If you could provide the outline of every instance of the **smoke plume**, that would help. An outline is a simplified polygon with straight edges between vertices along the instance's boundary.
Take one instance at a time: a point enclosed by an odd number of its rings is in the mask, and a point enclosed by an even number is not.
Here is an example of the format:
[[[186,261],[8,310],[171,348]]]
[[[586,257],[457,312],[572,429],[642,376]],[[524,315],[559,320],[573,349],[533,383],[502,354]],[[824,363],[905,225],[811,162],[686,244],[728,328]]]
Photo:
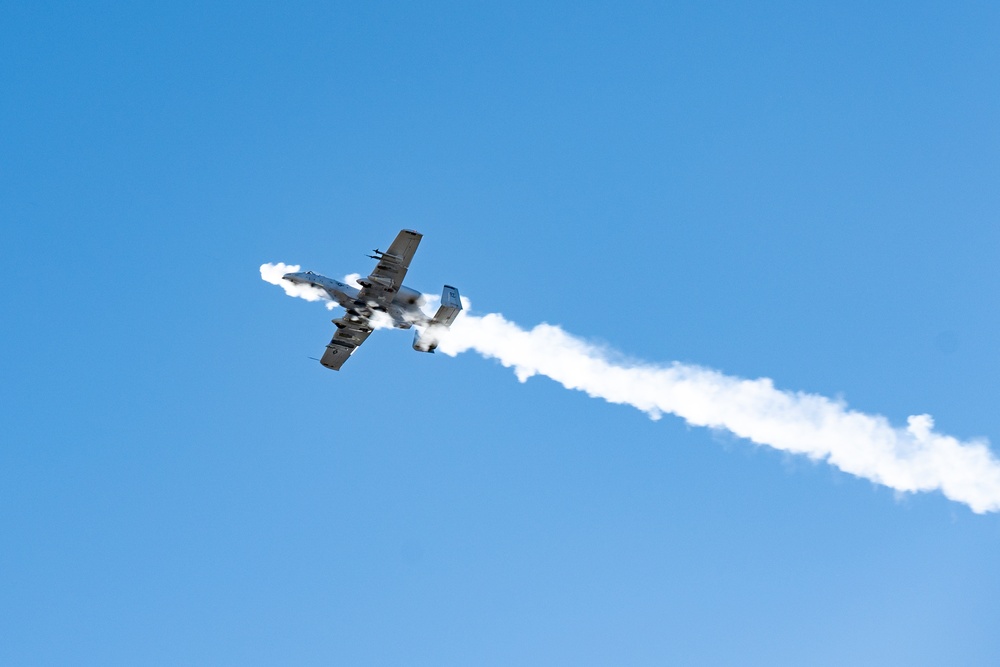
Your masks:
[[[821,460],[851,474],[903,492],[940,490],[949,499],[966,504],[976,513],[1000,511],[1000,464],[985,440],[964,441],[935,431],[932,416],[924,414],[909,416],[906,427],[893,426],[885,417],[852,410],[842,401],[813,394],[776,389],[770,378],[744,379],[694,365],[678,363],[659,365],[618,361],[602,349],[553,326],[543,323],[527,331],[499,314],[474,315],[464,311],[449,330],[436,331],[440,351],[452,357],[471,350],[511,368],[521,383],[536,375],[546,376],[566,387],[612,403],[633,406],[656,420],[664,414],[674,414],[692,425],[725,430],[760,445]],[[289,295],[310,299],[283,286]]]
[[[266,282],[282,287],[287,295],[304,299],[308,301],[324,301],[328,310],[336,308],[337,304],[331,300],[325,291],[311,285],[301,283],[297,284],[282,280],[282,276],[287,273],[298,273],[302,268],[298,265],[288,265],[280,262],[275,264],[267,263],[260,265],[261,278]]]

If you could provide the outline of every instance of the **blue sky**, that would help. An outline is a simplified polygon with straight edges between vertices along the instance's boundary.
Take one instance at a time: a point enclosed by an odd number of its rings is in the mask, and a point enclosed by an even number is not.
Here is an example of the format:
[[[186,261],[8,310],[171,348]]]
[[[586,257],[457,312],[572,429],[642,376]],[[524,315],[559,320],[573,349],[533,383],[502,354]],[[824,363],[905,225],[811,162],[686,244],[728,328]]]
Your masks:
[[[931,413],[943,433],[1000,443],[997,333],[1000,149],[1000,9],[992,3],[878,3],[474,4],[176,3],[156,7],[36,2],[0,6],[0,238],[9,277],[0,295],[0,442],[0,662],[7,664],[629,664],[992,664],[1000,660],[1000,515],[979,515],[937,493],[903,495],[838,470],[665,416],[660,422],[537,377],[519,384],[510,370],[476,355],[416,355],[405,332],[378,332],[338,375],[314,363],[333,330],[323,306],[286,297],[257,274],[260,263],[286,261],[335,277],[371,267],[365,253],[407,226],[426,235],[406,282],[429,293],[455,283],[478,312],[497,312],[527,328],[544,321],[648,363],[688,362],[835,398],[900,425],[912,414]]]

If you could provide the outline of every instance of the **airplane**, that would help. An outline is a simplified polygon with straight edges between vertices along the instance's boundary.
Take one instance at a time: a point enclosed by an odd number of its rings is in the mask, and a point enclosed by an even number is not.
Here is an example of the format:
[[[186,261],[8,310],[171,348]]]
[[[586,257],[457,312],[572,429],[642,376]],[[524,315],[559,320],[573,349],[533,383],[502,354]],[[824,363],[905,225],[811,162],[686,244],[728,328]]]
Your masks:
[[[402,282],[422,237],[417,231],[403,229],[385,252],[375,249],[370,257],[377,260],[376,269],[366,278],[359,278],[360,289],[309,271],[284,274],[283,279],[295,284],[308,284],[323,290],[345,310],[344,316],[331,320],[337,330],[319,362],[326,368],[338,371],[352,354],[368,337],[373,330],[372,319],[390,320],[394,328],[409,329],[415,325],[419,327],[414,336],[413,349],[423,352],[434,352],[437,346],[435,332],[441,327],[450,327],[462,309],[459,291],[449,284],[444,286],[439,308],[433,317],[429,317],[419,308],[424,300],[420,292],[404,286]]]

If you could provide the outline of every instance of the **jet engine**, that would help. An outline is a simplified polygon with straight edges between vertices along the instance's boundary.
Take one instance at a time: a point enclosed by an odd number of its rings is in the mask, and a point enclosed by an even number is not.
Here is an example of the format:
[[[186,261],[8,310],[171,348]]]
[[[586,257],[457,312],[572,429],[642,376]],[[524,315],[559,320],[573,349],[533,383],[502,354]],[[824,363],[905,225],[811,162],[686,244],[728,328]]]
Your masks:
[[[453,286],[445,285],[442,295],[441,304],[434,317],[423,330],[416,332],[413,343],[413,348],[418,351],[425,352],[434,352],[438,345],[438,334],[442,329],[447,329],[454,321],[462,309],[459,291]]]
[[[401,286],[398,290],[393,300],[394,303],[420,306],[424,300],[421,293],[405,286]]]

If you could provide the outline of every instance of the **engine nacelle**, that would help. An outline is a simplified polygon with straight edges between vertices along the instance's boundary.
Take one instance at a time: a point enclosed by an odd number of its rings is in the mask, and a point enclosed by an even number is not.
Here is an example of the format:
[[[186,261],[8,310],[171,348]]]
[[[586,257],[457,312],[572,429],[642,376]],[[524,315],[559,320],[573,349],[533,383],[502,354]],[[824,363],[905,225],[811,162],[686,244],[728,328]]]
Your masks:
[[[398,290],[393,300],[394,303],[411,306],[418,306],[422,304],[424,300],[421,293],[405,286],[401,286]]]
[[[416,332],[413,343],[413,349],[422,352],[428,352],[433,353],[438,346],[438,336],[448,329],[455,320],[462,309],[461,299],[457,288],[446,284],[442,294],[441,303],[436,314],[424,329]]]
[[[420,352],[433,353],[438,346],[439,342],[435,331],[430,331],[437,327],[431,327],[422,331],[419,330],[415,332],[413,343],[412,345],[413,349]]]

